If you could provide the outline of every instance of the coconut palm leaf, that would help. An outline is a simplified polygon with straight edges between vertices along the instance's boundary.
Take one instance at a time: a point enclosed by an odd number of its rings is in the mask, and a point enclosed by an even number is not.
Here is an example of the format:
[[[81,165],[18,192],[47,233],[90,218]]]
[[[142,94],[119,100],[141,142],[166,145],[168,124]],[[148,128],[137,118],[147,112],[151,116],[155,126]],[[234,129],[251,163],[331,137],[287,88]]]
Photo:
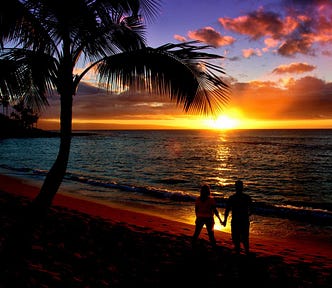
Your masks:
[[[197,113],[212,114],[220,112],[229,99],[228,86],[217,73],[224,74],[223,68],[210,63],[206,60],[213,59],[224,58],[222,56],[214,55],[199,51],[211,47],[207,46],[195,46],[196,42],[189,42],[176,45],[172,44],[165,45],[155,49],[147,47],[139,50],[122,53],[107,57],[98,64],[98,70],[101,82],[106,82],[109,89],[114,86],[121,86],[124,90],[127,86],[141,90],[146,90],[152,93],[157,93],[163,95],[167,95],[178,104],[183,104],[185,112],[192,111]]]
[[[55,86],[57,66],[56,60],[46,54],[23,49],[5,49],[0,60],[0,70],[5,72],[0,77],[1,81],[0,82],[0,93],[7,95],[11,95],[11,102],[20,102],[24,103],[35,110],[41,110],[43,107],[48,105],[47,96],[52,94]]]

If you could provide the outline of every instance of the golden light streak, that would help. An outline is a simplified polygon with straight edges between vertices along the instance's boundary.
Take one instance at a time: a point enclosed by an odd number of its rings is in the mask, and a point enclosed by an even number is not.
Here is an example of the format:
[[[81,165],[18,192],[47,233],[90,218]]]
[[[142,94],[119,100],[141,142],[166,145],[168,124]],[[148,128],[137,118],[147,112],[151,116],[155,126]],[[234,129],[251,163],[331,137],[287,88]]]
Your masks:
[[[73,119],[73,130],[88,130],[137,129],[191,129],[214,130],[250,129],[332,129],[332,119],[318,120],[306,119],[308,120],[271,120],[257,119],[235,118],[223,116],[219,118],[214,120],[210,119],[206,119],[189,117],[175,117],[168,119],[102,119]],[[59,130],[59,119],[40,119],[38,122],[38,128],[48,130]]]

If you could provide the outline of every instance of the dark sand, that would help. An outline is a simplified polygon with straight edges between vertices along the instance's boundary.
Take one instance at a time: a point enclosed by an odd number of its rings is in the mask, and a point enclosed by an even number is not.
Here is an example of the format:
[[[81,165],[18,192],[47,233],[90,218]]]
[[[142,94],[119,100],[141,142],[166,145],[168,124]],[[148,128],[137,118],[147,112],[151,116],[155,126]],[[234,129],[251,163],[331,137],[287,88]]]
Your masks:
[[[211,249],[204,228],[198,247],[192,249],[191,242],[194,226],[123,208],[65,194],[58,193],[48,214],[34,229],[28,251],[21,255],[19,263],[7,259],[4,267],[0,272],[0,288],[19,287],[148,287],[226,287],[237,285],[249,287],[332,287],[332,243],[323,243],[311,241],[276,239],[259,237],[251,238],[251,249],[253,256],[235,256],[229,234],[216,230],[218,246],[217,252]],[[0,242],[1,256],[6,254],[6,242],[17,217],[37,194],[40,189],[20,179],[0,175],[0,219],[1,223]],[[19,246],[16,251],[21,251]]]

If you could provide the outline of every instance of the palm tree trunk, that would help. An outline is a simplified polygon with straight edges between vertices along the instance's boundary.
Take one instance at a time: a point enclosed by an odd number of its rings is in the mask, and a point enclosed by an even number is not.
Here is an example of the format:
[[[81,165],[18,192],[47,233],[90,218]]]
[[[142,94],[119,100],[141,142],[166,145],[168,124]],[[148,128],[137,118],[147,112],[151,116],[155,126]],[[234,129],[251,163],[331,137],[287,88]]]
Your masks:
[[[52,201],[60,186],[65,174],[68,162],[70,149],[71,137],[70,135],[61,135],[60,146],[57,158],[49,172],[48,172],[40,191],[36,198],[33,201],[36,206],[43,209],[46,209],[50,207],[52,203]]]
[[[43,210],[48,209],[51,205],[54,197],[58,190],[65,175],[69,158],[71,142],[72,126],[72,100],[71,89],[68,89],[67,93],[61,96],[61,113],[60,146],[58,154],[56,160],[47,175],[41,188],[40,192],[34,200],[35,207]]]
[[[60,145],[58,155],[55,162],[47,175],[40,192],[33,202],[36,210],[42,212],[50,207],[53,199],[58,190],[65,175],[69,158],[71,141],[72,127],[72,112],[73,96],[76,91],[76,87],[73,81],[73,66],[72,59],[69,36],[65,37],[63,45],[63,59],[60,63],[58,78],[58,84],[57,89],[60,96],[60,103],[61,107],[60,114]]]
[[[69,89],[69,94],[62,95],[61,100],[61,131],[60,146],[57,158],[47,175],[39,193],[28,207],[23,208],[5,242],[0,261],[0,276],[6,278],[5,282],[7,281],[17,287],[21,287],[21,283],[14,281],[24,281],[23,276],[27,270],[25,259],[29,256],[36,226],[42,222],[47,213],[48,209],[51,205],[52,201],[60,186],[66,171],[69,157],[71,141],[72,121],[72,96]]]

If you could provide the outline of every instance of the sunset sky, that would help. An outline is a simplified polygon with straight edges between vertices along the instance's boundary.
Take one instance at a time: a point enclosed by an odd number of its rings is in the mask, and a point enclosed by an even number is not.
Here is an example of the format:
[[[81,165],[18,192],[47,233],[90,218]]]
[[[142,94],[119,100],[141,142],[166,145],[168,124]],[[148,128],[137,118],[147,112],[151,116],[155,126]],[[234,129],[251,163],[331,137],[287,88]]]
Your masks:
[[[217,129],[230,128],[332,128],[332,0],[272,0],[268,1],[212,0],[197,1],[187,0],[164,0],[161,6],[160,15],[152,23],[148,23],[147,37],[148,45],[154,48],[167,43],[178,43],[183,41],[198,40],[216,47],[206,51],[224,56],[218,63],[228,75],[224,78],[231,86],[231,97],[219,119],[208,119],[198,115],[187,114],[179,107],[165,99],[145,94],[129,95],[125,93],[109,94],[95,86],[88,77],[82,83],[74,100],[73,129],[189,128],[202,129],[213,128]],[[59,116],[58,99],[50,99],[50,105],[42,114],[38,123],[38,128],[57,129]]]

